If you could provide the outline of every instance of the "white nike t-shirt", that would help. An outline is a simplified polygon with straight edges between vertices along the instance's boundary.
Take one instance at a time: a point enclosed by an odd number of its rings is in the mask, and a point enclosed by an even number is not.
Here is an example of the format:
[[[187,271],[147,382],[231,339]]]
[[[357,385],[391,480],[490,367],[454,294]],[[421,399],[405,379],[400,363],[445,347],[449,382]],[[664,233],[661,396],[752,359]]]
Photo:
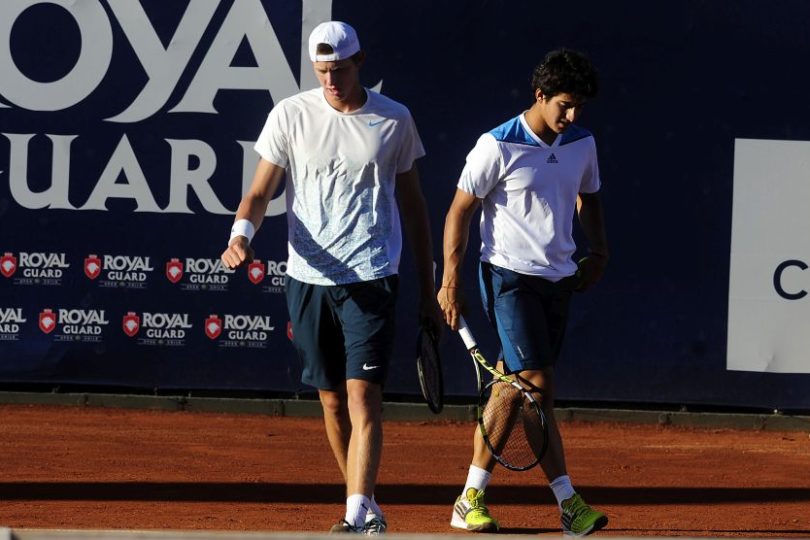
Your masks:
[[[368,99],[362,108],[349,113],[340,113],[328,104],[320,87],[280,101],[271,111],[255,147],[262,158],[287,169],[286,190],[289,256],[287,274],[299,281],[321,285],[344,284],[375,279],[397,273],[402,243],[401,227],[395,195],[396,175],[411,170],[415,161],[425,153],[411,115],[406,107],[378,93],[366,89]]]
[[[572,125],[549,146],[533,133],[521,114],[480,137],[468,156],[457,187],[483,200],[480,224],[481,240],[481,260],[520,273],[540,276],[553,281],[575,274],[577,266],[572,257],[576,248],[572,233],[578,193],[593,193],[601,189],[594,138],[587,130]]]

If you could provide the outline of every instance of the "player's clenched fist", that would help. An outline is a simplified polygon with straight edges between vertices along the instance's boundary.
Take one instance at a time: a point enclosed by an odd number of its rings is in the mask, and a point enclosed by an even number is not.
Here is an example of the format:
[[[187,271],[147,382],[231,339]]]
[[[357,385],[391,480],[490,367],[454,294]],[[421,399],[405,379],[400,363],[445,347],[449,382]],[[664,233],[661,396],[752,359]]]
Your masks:
[[[244,236],[238,236],[230,240],[227,248],[223,253],[221,258],[226,267],[230,269],[235,269],[246,263],[252,262],[254,258],[254,250],[249,244],[248,239]]]

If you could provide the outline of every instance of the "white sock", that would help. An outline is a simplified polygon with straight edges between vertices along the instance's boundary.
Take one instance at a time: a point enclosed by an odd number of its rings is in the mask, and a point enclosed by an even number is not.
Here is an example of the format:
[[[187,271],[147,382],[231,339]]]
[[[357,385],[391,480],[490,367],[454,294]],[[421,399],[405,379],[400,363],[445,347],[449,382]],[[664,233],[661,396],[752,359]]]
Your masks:
[[[383,512],[379,506],[376,500],[374,495],[372,495],[367,513],[367,519],[372,516],[376,516],[382,518],[383,516]]]
[[[569,477],[568,475],[562,475],[553,480],[550,484],[550,486],[557,500],[558,505],[561,509],[561,503],[566,500],[572,497],[575,493]]]
[[[484,491],[486,488],[491,478],[492,474],[484,469],[478,467],[472,464],[469,469],[468,476],[462,493],[465,494],[469,488],[474,488],[479,491]]]
[[[347,498],[346,507],[345,521],[349,524],[355,527],[360,527],[364,525],[367,512],[370,506],[370,502],[369,498],[362,494],[352,494]]]

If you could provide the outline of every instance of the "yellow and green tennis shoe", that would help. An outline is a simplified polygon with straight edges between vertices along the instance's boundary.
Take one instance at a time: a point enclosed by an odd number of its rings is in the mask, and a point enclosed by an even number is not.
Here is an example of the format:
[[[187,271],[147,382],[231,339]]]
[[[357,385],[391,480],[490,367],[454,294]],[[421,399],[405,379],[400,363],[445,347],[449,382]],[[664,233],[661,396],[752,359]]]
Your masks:
[[[570,536],[584,536],[603,528],[607,524],[608,520],[607,516],[587,505],[579,494],[575,494],[570,498],[561,502],[561,518],[563,533]]]
[[[490,516],[488,509],[484,501],[484,490],[480,491],[474,488],[468,488],[465,493],[457,498],[454,507],[452,518],[450,523],[452,527],[469,531],[478,532],[497,532],[499,528],[498,522]]]

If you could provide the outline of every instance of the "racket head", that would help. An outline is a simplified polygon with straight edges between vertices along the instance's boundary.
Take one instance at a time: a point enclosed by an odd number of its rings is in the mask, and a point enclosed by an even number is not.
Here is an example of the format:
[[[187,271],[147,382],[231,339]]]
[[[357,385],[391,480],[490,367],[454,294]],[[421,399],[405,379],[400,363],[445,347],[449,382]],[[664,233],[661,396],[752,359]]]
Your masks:
[[[439,414],[443,408],[443,399],[444,395],[441,362],[438,346],[438,340],[434,331],[425,325],[421,325],[417,336],[416,351],[416,363],[418,379],[422,395],[431,411],[435,414]]]
[[[539,405],[532,395],[514,382],[506,382],[497,378],[489,382],[480,393],[477,418],[483,439],[496,461],[506,468],[513,471],[526,471],[537,465],[544,455],[548,445],[548,428],[545,417]]]

